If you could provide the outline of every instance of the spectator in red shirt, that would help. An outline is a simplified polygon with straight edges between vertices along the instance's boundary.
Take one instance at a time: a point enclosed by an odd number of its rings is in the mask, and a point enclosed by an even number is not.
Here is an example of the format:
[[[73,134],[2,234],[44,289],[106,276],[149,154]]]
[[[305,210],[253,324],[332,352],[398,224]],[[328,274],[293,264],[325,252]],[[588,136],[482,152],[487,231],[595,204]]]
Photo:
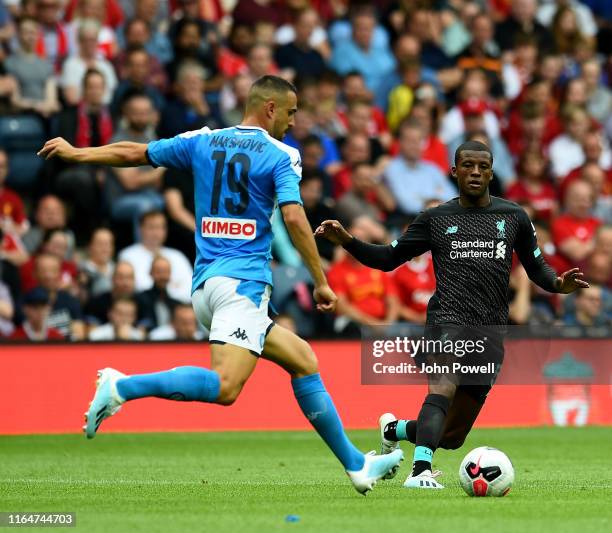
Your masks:
[[[345,143],[347,138],[356,134],[361,134],[368,137],[370,145],[371,162],[374,164],[384,155],[391,141],[390,135],[386,132],[389,144],[383,145],[382,139],[385,138],[385,132],[381,132],[377,127],[372,120],[372,106],[365,100],[359,101],[352,101],[349,105],[346,115],[344,116],[346,131],[344,137],[337,139],[337,144],[341,147]]]
[[[280,2],[273,0],[238,0],[232,13],[234,21],[239,24],[245,24],[253,26],[259,22],[270,22],[277,26],[284,22],[286,12]]]
[[[347,253],[345,257],[333,265],[328,274],[329,284],[336,294],[338,298],[337,312],[338,316],[334,327],[337,332],[358,333],[359,326],[367,326],[390,325],[397,321],[399,313],[399,302],[395,285],[390,274],[364,266]],[[356,238],[367,241],[371,240],[369,231],[365,224],[360,223],[359,219],[351,227],[350,231]]]
[[[518,169],[519,179],[508,187],[505,197],[520,204],[526,204],[532,209],[535,219],[550,222],[551,218],[555,216],[558,208],[555,189],[550,182],[546,173],[547,162],[539,151],[529,150],[523,153],[519,161]]]
[[[402,320],[412,323],[419,324],[424,324],[426,319],[426,311],[429,300],[435,291],[436,284],[431,254],[429,252],[420,256],[416,257],[397,268],[392,274],[398,291],[400,302],[400,306],[399,315]]]
[[[524,150],[536,150],[541,149],[545,146],[545,142],[547,127],[547,118],[544,111],[544,107],[536,102],[527,102],[522,105],[518,111],[511,112],[508,122],[508,127],[504,132],[504,136],[507,141],[508,147],[512,155],[518,157]]]
[[[369,140],[367,136],[362,134],[355,134],[348,136],[342,148],[343,164],[332,176],[332,193],[334,198],[338,199],[351,189],[352,185],[351,175],[355,166],[360,163],[365,163],[369,164],[371,161],[371,149]]]
[[[425,101],[417,100],[414,104],[406,121],[415,121],[421,124],[425,138],[423,145],[422,160],[435,164],[444,174],[448,174],[450,169],[447,146],[441,140],[438,135],[438,126],[439,108],[436,104],[431,106]],[[390,149],[389,152],[391,156],[395,156],[399,154],[400,148],[400,144],[398,139],[396,139]]]
[[[338,217],[349,225],[358,217],[365,214],[374,220],[383,221],[388,213],[394,212],[396,205],[395,199],[377,174],[374,167],[366,163],[358,163],[353,167],[351,175],[352,187],[338,201],[335,209]]]
[[[0,260],[5,261],[14,267],[19,268],[27,262],[29,258],[29,255],[18,235],[9,231],[10,232],[4,232],[0,225]]]
[[[22,200],[14,191],[4,185],[9,169],[9,160],[7,152],[0,148],[0,228],[7,233],[12,232],[21,235],[26,232],[29,226]]]
[[[587,183],[581,180],[573,183],[567,189],[564,203],[565,213],[554,220],[552,227],[553,240],[561,255],[566,261],[567,269],[571,268],[572,264],[583,263],[595,249],[595,232],[601,224],[600,220],[590,215],[593,207],[593,194],[592,187]]]
[[[350,134],[352,132],[349,114],[352,110],[354,104],[361,104],[361,112],[365,115],[362,119],[368,124],[363,126],[365,131],[370,137],[376,137],[385,150],[389,148],[393,140],[392,136],[389,130],[384,112],[378,107],[371,104],[373,98],[372,93],[368,90],[363,77],[359,72],[355,71],[347,74],[343,81],[343,95],[346,107],[340,110],[338,114]],[[364,109],[364,106],[367,106],[367,114]]]
[[[229,45],[220,48],[217,59],[217,65],[222,74],[227,78],[232,78],[238,74],[243,72],[247,69],[246,57],[248,52],[255,42],[255,35],[252,27],[246,24],[241,24],[234,22],[227,40]]]
[[[23,310],[26,318],[22,325],[15,329],[10,338],[14,340],[44,341],[49,340],[65,340],[64,336],[56,329],[48,326],[47,322],[51,311],[50,299],[48,291],[41,287],[37,287],[26,294],[23,303]]]
[[[77,280],[78,268],[74,261],[67,259],[69,248],[69,242],[66,233],[60,229],[55,229],[47,232],[44,236],[38,254],[49,254],[58,258],[61,262],[61,278],[60,289],[65,290],[71,293],[75,294],[77,290]],[[24,293],[36,287],[38,283],[34,274],[37,255],[29,259],[21,268],[20,272],[22,283],[22,289]]]

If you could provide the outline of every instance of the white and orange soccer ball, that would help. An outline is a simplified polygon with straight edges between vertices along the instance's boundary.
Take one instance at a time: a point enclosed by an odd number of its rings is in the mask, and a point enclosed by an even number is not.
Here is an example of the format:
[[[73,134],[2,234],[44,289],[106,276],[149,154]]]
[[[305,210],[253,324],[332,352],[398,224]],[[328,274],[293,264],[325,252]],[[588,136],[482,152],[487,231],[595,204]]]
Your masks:
[[[509,492],[514,481],[514,469],[511,461],[503,452],[495,448],[483,446],[470,451],[462,461],[459,470],[460,485],[469,496],[504,496]]]

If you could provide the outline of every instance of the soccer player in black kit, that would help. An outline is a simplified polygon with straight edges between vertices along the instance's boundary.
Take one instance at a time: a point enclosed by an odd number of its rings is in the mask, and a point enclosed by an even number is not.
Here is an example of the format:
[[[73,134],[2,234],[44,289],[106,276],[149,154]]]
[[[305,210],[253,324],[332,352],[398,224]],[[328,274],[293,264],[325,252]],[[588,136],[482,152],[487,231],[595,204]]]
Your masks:
[[[544,260],[536,240],[534,229],[525,211],[515,203],[489,195],[489,184],[492,178],[493,157],[489,148],[480,142],[471,141],[463,144],[456,150],[452,176],[457,180],[460,196],[419,214],[400,238],[389,245],[373,245],[354,238],[335,220],[324,221],[314,233],[342,246],[365,266],[385,271],[391,271],[414,257],[431,249],[436,279],[436,290],[428,304],[426,330],[440,337],[473,335],[481,327],[504,327],[508,319],[508,287],[514,249],[530,279],[548,292],[567,293],[589,286],[577,267],[558,276]],[[380,422],[383,453],[388,453],[400,446],[397,441],[408,440],[416,445],[412,472],[404,484],[406,488],[443,489],[430,465],[436,448],[457,449],[462,445],[485,401],[503,359],[503,336],[498,335],[487,342],[490,358],[497,363],[496,372],[485,381],[464,383],[463,378],[455,374],[428,373],[428,393],[416,420],[397,420],[389,412],[381,417]]]

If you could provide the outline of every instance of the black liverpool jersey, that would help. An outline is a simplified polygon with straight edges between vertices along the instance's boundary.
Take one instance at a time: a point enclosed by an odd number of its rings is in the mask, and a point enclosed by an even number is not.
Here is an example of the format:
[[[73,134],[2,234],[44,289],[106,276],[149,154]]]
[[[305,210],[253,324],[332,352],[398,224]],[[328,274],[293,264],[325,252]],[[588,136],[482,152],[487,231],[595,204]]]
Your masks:
[[[394,261],[402,263],[429,250],[432,252],[436,281],[436,290],[428,305],[427,324],[490,325],[506,325],[508,318],[508,287],[514,249],[531,279],[555,280],[555,273],[545,262],[538,247],[534,228],[524,210],[517,204],[491,195],[491,203],[485,207],[466,208],[461,206],[457,197],[439,206],[425,211],[418,216],[400,238],[392,243]]]

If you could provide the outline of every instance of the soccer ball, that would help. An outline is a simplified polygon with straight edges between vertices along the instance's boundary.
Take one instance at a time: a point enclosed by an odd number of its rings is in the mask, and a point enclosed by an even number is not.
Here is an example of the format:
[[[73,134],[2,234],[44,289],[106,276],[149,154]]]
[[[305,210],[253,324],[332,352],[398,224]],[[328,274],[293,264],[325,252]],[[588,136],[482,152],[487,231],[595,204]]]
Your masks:
[[[514,468],[509,458],[501,451],[495,448],[483,446],[470,451],[462,461],[459,470],[460,485],[469,496],[504,496],[509,492],[514,481]]]

